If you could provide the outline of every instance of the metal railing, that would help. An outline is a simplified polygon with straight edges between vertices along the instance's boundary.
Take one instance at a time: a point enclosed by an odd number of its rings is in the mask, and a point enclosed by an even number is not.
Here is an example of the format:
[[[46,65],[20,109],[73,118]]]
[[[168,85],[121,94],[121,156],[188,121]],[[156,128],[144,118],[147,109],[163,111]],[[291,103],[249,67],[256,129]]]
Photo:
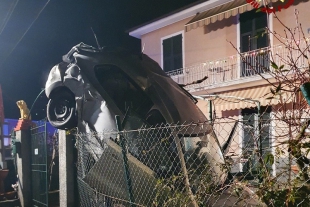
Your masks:
[[[268,73],[270,70],[270,66],[271,60],[278,65],[283,65],[287,69],[291,69],[290,60],[295,60],[296,68],[303,68],[308,66],[308,60],[297,48],[298,45],[306,56],[310,57],[309,45],[308,41],[302,41],[295,44],[294,49],[290,49],[283,45],[275,45],[271,47],[262,48],[239,54],[230,56],[215,60],[210,60],[199,63],[177,70],[167,72],[168,75],[179,84],[188,84],[201,79],[207,76],[209,78],[201,83],[187,86],[186,88],[189,89],[202,87],[225,83],[242,79],[246,77],[252,77],[264,73]]]
[[[187,84],[201,79],[207,76],[208,78],[203,83],[187,86],[189,88],[212,85],[237,79],[238,74],[237,65],[238,60],[236,55],[234,55],[229,57],[217,60],[211,61],[207,61],[190,66],[182,69],[178,69],[177,71],[171,71],[167,73],[170,77],[178,83],[183,84]]]

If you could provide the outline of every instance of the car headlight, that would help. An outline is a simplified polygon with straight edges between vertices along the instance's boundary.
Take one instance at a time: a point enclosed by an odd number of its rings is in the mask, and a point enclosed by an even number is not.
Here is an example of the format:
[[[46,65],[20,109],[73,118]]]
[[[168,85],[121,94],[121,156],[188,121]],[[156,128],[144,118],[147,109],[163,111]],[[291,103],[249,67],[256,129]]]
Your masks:
[[[53,67],[50,72],[48,78],[46,82],[45,89],[46,89],[45,91],[48,98],[52,90],[61,85],[63,85],[62,80],[60,69],[58,66],[59,65],[57,65]]]

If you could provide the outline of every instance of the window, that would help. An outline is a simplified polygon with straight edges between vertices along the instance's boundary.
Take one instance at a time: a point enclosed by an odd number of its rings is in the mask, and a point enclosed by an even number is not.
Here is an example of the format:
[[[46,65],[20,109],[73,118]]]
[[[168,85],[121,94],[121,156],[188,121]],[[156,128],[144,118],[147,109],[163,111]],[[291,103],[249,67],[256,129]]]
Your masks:
[[[129,106],[131,112],[139,115],[139,116],[144,118],[146,114],[151,108],[154,104],[148,95],[129,77],[119,68],[113,65],[103,65],[95,68],[95,73],[98,80],[103,88],[112,99],[117,107],[125,114]]]
[[[260,125],[261,129],[259,131],[259,119],[257,109],[242,109],[243,125],[243,155],[248,161],[244,164],[243,168],[243,172],[255,171],[255,169],[258,163],[258,159],[255,155],[254,151],[260,149],[260,138],[261,140],[261,147],[263,155],[271,152],[270,129],[270,117],[271,109],[263,107],[261,111]]]
[[[182,51],[183,53],[182,45],[182,41],[183,37],[182,34],[181,34],[162,40],[163,52],[163,69],[166,73],[167,72],[175,70],[180,69],[183,67],[183,62]]]
[[[268,42],[268,37],[265,32],[267,25],[267,14],[263,12],[256,12],[254,9],[253,11],[247,12],[240,15],[240,42],[241,44],[240,49],[242,53],[243,53],[267,47],[269,43]],[[248,76],[256,75],[258,73],[262,73],[268,70],[269,64],[269,56],[268,52],[261,52],[255,51],[257,52],[249,53],[245,58],[245,62],[241,62],[241,77]],[[250,64],[253,68],[248,65]]]

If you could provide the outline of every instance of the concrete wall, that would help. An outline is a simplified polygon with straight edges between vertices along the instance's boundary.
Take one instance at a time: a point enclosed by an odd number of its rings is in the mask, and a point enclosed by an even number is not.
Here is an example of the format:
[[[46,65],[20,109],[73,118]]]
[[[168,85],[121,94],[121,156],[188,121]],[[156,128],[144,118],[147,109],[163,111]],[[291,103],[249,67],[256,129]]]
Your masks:
[[[230,41],[237,46],[237,16],[233,16],[233,17],[212,23],[208,25],[191,30],[185,33],[185,54],[186,66],[192,65],[196,63],[201,62],[208,60],[214,60],[237,54],[235,50],[229,43]]]
[[[18,178],[18,195],[22,207],[29,207],[32,201],[31,195],[32,191],[31,185],[32,187],[31,164],[31,138],[30,131],[26,130],[19,130],[21,131],[16,131],[16,139],[20,144],[20,150],[18,154],[17,152],[16,163]]]

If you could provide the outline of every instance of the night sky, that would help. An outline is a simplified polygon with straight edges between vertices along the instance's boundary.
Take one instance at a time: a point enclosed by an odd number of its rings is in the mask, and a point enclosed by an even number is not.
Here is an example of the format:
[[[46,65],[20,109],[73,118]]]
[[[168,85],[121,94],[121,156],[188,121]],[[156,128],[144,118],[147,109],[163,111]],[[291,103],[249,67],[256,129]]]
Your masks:
[[[10,18],[5,27],[0,33],[0,82],[3,92],[4,105],[6,118],[19,118],[19,111],[16,104],[16,100],[25,100],[29,108],[34,104],[32,112],[33,119],[38,120],[46,117],[45,107],[48,101],[44,93],[34,102],[39,93],[44,88],[48,73],[51,68],[61,61],[61,57],[66,53],[75,45],[81,42],[91,45],[96,46],[95,39],[91,29],[92,27],[96,34],[101,46],[110,46],[123,47],[137,53],[140,52],[140,40],[129,36],[125,31],[194,2],[196,0],[85,0],[19,0]],[[3,7],[13,0],[0,0],[0,11],[7,9]]]

